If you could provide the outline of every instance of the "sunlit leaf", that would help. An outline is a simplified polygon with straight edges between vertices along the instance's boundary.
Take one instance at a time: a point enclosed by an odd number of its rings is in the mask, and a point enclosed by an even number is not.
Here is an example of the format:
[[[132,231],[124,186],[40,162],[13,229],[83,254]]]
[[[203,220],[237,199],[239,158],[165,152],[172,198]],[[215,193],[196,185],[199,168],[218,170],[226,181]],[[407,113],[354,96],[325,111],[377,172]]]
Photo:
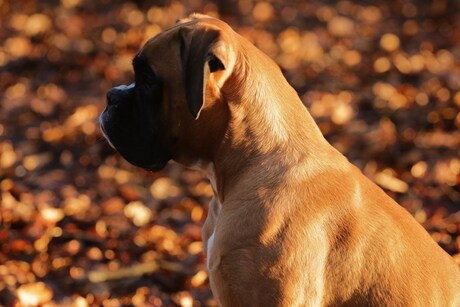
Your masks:
[[[18,288],[16,292],[21,306],[37,306],[49,302],[53,296],[53,292],[45,283],[41,282],[26,284],[22,285]]]

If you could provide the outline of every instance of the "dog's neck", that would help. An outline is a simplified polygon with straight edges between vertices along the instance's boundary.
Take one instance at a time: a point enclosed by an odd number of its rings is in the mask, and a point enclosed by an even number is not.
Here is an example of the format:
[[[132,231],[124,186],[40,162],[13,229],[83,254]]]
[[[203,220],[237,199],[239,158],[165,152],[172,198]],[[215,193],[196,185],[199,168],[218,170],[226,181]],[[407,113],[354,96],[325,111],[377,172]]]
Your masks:
[[[233,186],[241,181],[241,177],[256,172],[264,172],[269,168],[274,181],[281,180],[282,174],[299,163],[303,163],[307,160],[315,160],[319,158],[312,153],[322,152],[329,154],[336,152],[323,137],[318,127],[294,90],[288,83],[275,63],[268,57],[248,43],[240,48],[252,48],[251,54],[259,54],[259,60],[255,63],[243,58],[237,60],[239,73],[231,76],[223,88],[230,112],[229,124],[220,148],[216,154],[219,160],[214,160],[210,177],[215,178],[215,189],[221,202],[225,199],[225,195],[231,191]],[[275,156],[285,156],[285,161],[279,161],[274,165],[271,158]],[[253,183],[262,186],[276,184],[276,182],[259,182]],[[248,52],[239,52],[242,58]],[[248,156],[242,156],[237,153],[244,153]],[[226,183],[221,179],[226,177]],[[284,86],[274,86],[280,84]]]

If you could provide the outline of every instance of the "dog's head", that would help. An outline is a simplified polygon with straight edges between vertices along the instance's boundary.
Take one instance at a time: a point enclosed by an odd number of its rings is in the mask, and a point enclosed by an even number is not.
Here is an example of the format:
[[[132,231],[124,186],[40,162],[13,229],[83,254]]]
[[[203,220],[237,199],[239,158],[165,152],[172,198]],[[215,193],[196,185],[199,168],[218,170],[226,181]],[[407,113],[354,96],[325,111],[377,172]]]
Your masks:
[[[230,77],[235,61],[235,54],[232,47],[232,36],[234,32],[224,22],[202,15],[193,15],[188,18],[180,21],[174,26],[149,40],[133,59],[135,78],[133,83],[112,88],[107,94],[107,105],[100,117],[101,129],[111,145],[130,163],[152,171],[161,170],[171,158],[185,164],[192,164],[211,158],[212,154],[224,133],[228,122],[228,109],[223,101],[221,89],[225,82]]]

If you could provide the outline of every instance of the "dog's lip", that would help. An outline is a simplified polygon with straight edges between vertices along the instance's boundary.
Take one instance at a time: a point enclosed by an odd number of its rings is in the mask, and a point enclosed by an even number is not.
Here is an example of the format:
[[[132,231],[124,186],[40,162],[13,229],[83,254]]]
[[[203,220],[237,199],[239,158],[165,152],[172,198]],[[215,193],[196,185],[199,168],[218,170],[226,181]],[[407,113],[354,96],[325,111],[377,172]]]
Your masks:
[[[161,161],[163,162],[158,162],[153,164],[145,165],[138,165],[140,164],[129,162],[135,165],[148,171],[155,172],[159,171],[165,167],[168,162],[169,161]],[[111,141],[106,132],[102,121],[101,120],[100,127],[101,131],[103,135],[109,144],[114,150],[118,151]]]
[[[153,172],[157,172],[161,170],[165,167],[168,162],[168,161],[164,162],[161,162],[153,164],[146,166],[141,166],[141,168],[145,169],[145,170]]]
[[[104,123],[102,117],[102,113],[100,116],[100,121],[99,119],[100,125],[100,129],[102,133],[102,134],[107,141],[110,146],[115,150],[117,149],[111,141],[108,135],[104,126]],[[104,111],[105,113],[105,110]]]
[[[107,114],[113,106],[106,106],[102,113],[100,114],[99,119],[100,129],[104,137],[112,148],[118,152],[130,163],[136,166],[146,170],[146,171],[157,172],[163,169],[167,164],[170,159],[161,159],[161,161],[150,164],[146,164],[137,162],[127,158],[124,155],[114,144],[111,140],[107,131],[107,129],[104,124],[107,124]]]

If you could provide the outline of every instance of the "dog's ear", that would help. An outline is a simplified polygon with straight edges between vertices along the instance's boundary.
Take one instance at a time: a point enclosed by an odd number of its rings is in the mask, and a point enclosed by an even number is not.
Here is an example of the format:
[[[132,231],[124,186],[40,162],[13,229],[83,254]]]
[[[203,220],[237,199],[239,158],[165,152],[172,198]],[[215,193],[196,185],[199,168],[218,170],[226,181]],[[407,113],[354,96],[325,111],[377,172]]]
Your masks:
[[[182,72],[188,108],[195,119],[198,119],[205,102],[206,87],[210,74],[217,71],[225,70],[225,55],[219,53],[219,49],[215,47],[219,40],[220,35],[220,31],[213,29],[194,29],[187,27],[183,27],[179,32],[181,43],[181,47],[180,52],[182,64]]]

